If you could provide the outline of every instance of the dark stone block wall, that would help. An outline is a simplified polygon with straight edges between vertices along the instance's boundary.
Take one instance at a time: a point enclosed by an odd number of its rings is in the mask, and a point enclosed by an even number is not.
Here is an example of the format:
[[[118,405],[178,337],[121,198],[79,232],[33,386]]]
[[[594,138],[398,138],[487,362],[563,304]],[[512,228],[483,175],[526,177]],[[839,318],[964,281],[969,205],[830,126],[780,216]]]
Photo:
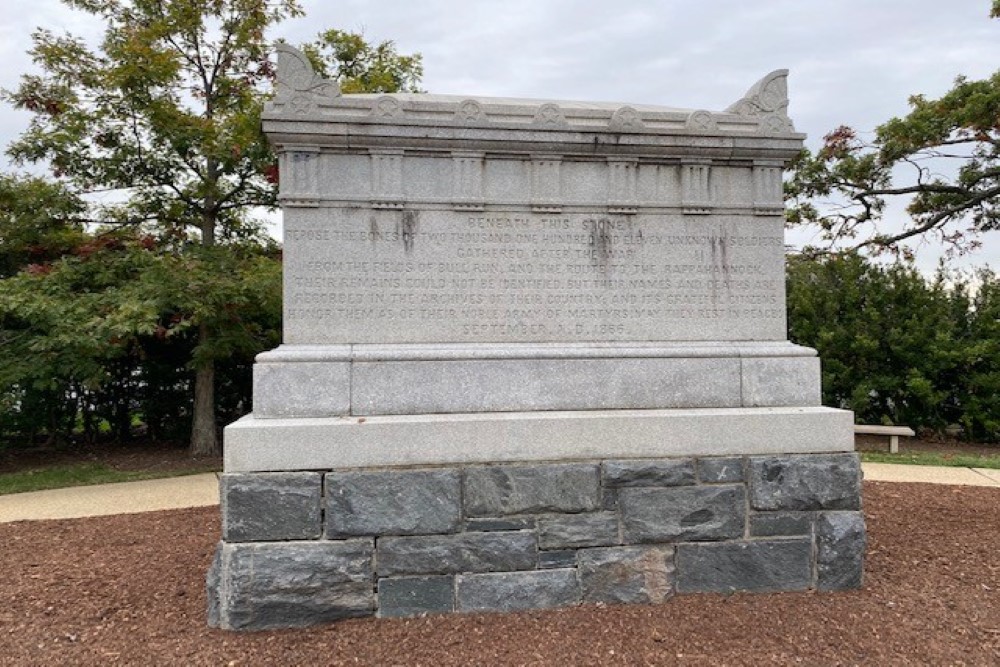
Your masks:
[[[225,474],[221,481],[223,536],[208,581],[210,624],[229,629],[259,629],[309,625],[351,616],[396,616],[473,611],[508,611],[593,603],[657,603],[677,593],[753,591],[836,590],[860,587],[866,533],[861,511],[860,466],[856,454],[801,455],[598,461],[577,463],[463,466],[351,471]]]

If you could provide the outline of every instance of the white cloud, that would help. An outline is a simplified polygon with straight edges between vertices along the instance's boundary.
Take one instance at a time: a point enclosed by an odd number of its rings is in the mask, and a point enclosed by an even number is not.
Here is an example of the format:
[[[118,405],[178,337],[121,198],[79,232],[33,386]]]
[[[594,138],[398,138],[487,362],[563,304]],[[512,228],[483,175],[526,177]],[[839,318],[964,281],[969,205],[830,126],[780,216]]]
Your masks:
[[[933,0],[716,0],[698,3],[687,0],[543,0],[337,0],[302,0],[307,16],[281,24],[275,35],[300,43],[329,27],[365,31],[370,40],[394,39],[402,52],[422,52],[425,66],[424,88],[437,93],[604,100],[719,110],[739,98],[748,87],[772,69],[790,68],[791,114],[799,131],[808,133],[813,147],[827,131],[843,123],[867,131],[892,116],[907,113],[907,98],[914,93],[937,95],[948,89],[958,73],[981,78],[996,70],[1000,21],[989,21],[987,0],[948,2]],[[30,33],[38,26],[99,36],[100,24],[65,9],[58,0],[34,0],[19,12],[6,16],[0,31],[0,55],[6,65],[0,73],[0,88],[15,88],[20,74],[29,70]],[[6,145],[26,127],[29,116],[0,106],[0,143]],[[1000,238],[970,261],[1000,265]]]

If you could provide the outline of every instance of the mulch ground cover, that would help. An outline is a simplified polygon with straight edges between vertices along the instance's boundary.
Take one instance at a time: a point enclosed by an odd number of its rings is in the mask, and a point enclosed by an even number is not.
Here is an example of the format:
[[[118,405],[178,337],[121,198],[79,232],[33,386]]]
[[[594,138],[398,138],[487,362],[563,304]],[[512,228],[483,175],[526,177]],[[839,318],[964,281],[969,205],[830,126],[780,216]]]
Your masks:
[[[1000,665],[1000,489],[866,482],[865,509],[870,534],[865,589],[846,593],[679,596],[660,606],[595,606],[508,615],[469,614],[409,619],[356,619],[307,630],[236,634],[206,628],[204,579],[219,532],[218,509],[209,508],[63,521],[40,521],[0,525],[0,664],[7,665],[500,665],[745,665],[778,664],[833,665]]]
[[[161,472],[167,473],[198,472],[211,469],[222,470],[222,457],[192,458],[184,446],[170,446],[163,443],[140,443],[130,446],[122,446],[111,443],[56,449],[49,448],[0,450],[0,474],[49,467],[56,465],[71,465],[83,463],[98,463],[118,471]]]

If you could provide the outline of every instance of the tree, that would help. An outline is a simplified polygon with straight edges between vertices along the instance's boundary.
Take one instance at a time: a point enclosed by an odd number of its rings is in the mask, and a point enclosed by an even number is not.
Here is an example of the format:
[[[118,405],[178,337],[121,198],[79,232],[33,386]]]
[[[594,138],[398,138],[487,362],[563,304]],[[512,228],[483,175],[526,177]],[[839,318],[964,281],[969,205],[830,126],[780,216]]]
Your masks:
[[[85,241],[85,203],[60,184],[39,178],[0,174],[0,279],[12,276],[32,264],[39,265],[65,254]]]
[[[891,265],[878,264],[854,255],[817,257],[790,256],[787,269],[789,336],[794,342],[817,348],[823,363],[823,404],[854,410],[860,423],[902,424],[939,432],[949,425],[960,424],[969,439],[1000,440],[1000,279],[985,268],[972,276],[941,268],[932,280],[928,280],[911,265],[901,261]]]
[[[280,320],[280,264],[268,250],[252,243],[212,249],[215,257],[183,252],[161,252],[153,238],[124,229],[90,236],[70,253],[45,264],[34,264],[4,281],[0,299],[0,396],[9,397],[7,410],[0,411],[0,433],[30,441],[43,432],[48,442],[66,442],[80,434],[86,442],[96,438],[102,423],[119,442],[129,438],[134,416],[140,416],[150,432],[161,436],[191,422],[191,400],[176,394],[191,385],[183,366],[196,354],[210,354],[221,362],[222,414],[233,418],[232,401],[249,403],[249,392],[230,385],[248,369],[256,353],[277,343]],[[208,323],[217,334],[208,348],[198,342],[197,330],[200,323]]]
[[[278,21],[301,13],[296,0],[63,0],[67,5],[101,17],[108,24],[101,44],[94,50],[78,38],[37,30],[31,54],[44,74],[24,76],[18,90],[4,94],[16,107],[35,112],[29,129],[7,151],[18,162],[48,162],[55,177],[76,194],[113,192],[112,204],[90,203],[88,219],[104,226],[135,229],[154,238],[157,252],[183,255],[204,268],[193,275],[214,274],[210,267],[222,268],[228,249],[242,243],[263,243],[262,223],[253,213],[276,205],[275,159],[260,131],[260,112],[274,73],[265,34]],[[195,375],[191,451],[194,456],[219,453],[215,412],[215,368],[229,348],[221,343],[229,336],[215,310],[194,306],[187,321],[198,331],[192,362]],[[363,86],[415,85],[420,75],[420,57],[399,57],[388,42],[371,51],[347,33],[327,33],[311,50],[318,55],[325,48],[357,53],[357,62],[337,73]],[[228,304],[210,295],[226,289],[214,279],[207,279],[189,294],[228,312]]]
[[[320,77],[338,80],[341,92],[345,94],[358,93],[420,92],[419,83],[423,73],[421,55],[405,56],[398,54],[394,42],[387,40],[374,45],[367,43],[363,34],[333,29],[320,33],[317,40],[304,46],[304,51]]]
[[[102,223],[150,228],[163,242],[208,252],[219,241],[252,237],[261,230],[247,213],[255,206],[273,206],[275,192],[264,176],[273,159],[259,134],[259,101],[271,73],[264,33],[272,24],[299,11],[294,0],[134,0],[65,0],[66,4],[103,17],[108,26],[99,49],[92,50],[78,38],[37,30],[32,54],[45,76],[24,76],[20,88],[9,96],[15,106],[36,112],[30,128],[8,151],[16,161],[48,161],[55,174],[79,192],[114,191],[124,194],[122,202],[94,208]],[[207,352],[218,332],[204,319],[197,323],[200,354],[195,354],[195,407],[190,450],[196,455],[217,453],[214,383],[215,359]]]
[[[936,100],[918,94],[909,99],[911,110],[905,117],[891,119],[876,129],[874,141],[864,142],[854,130],[844,125],[825,136],[823,146],[815,155],[805,151],[793,166],[786,186],[786,198],[792,203],[788,213],[789,224],[815,224],[830,247],[908,253],[901,243],[909,239],[931,236],[945,243],[952,252],[963,252],[977,248],[980,234],[1000,228],[1000,71],[978,82],[959,76],[951,90]],[[907,199],[909,219],[899,230],[887,231],[882,224],[889,200]],[[993,2],[991,16],[1000,19],[1000,1]]]

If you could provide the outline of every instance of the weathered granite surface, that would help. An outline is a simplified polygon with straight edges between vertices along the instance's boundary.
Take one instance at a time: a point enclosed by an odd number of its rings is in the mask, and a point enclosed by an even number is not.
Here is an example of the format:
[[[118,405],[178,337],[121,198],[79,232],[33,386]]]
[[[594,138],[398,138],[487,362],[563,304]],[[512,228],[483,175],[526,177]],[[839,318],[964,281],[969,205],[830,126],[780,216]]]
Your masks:
[[[578,558],[578,568],[583,601],[606,603],[660,603],[674,594],[674,552],[672,547],[633,547],[600,548],[580,550]]]
[[[787,115],[787,71],[771,72],[723,111],[601,103],[455,97],[418,94],[341,95],[338,84],[315,75],[304,54],[280,44],[274,96],[263,111],[263,126],[278,156],[284,225],[283,346],[258,356],[254,372],[254,413],[225,429],[222,539],[207,582],[210,623],[230,630],[309,625],[357,615],[404,616],[461,611],[506,611],[594,603],[655,603],[687,591],[838,590],[860,585],[865,538],[851,414],[820,407],[820,367],[815,351],[787,342],[781,170],[803,147]]]
[[[227,475],[224,489],[287,489],[294,499],[296,490],[318,488],[317,479],[326,479],[315,525],[327,525],[324,534],[296,541],[222,542],[208,581],[210,617],[220,628],[251,629],[317,623],[354,615],[407,616],[465,611],[504,611],[588,603],[659,603],[678,592],[842,590],[861,586],[865,537],[863,515],[857,510],[764,510],[751,507],[748,488],[757,482],[752,473],[745,481],[717,482],[753,468],[755,457],[682,458],[657,460],[598,460],[561,464],[531,464]],[[793,489],[821,489],[830,483],[830,455],[767,457],[757,470],[795,470]],[[224,523],[234,527],[247,506],[231,502],[223,507]],[[851,467],[834,466],[838,477]],[[277,518],[288,512],[278,503]]]
[[[512,531],[506,532],[464,533],[453,535],[397,537],[383,537],[378,540],[378,552],[377,571],[380,576],[443,573],[509,571],[533,569],[537,562],[537,534],[533,531]]]
[[[753,457],[749,460],[751,500],[752,508],[759,510],[856,510],[860,508],[860,486],[861,482],[860,459],[856,453],[845,453],[820,456]]]
[[[605,461],[602,467],[603,483],[609,487],[677,486],[695,484],[695,475],[694,462],[690,460],[667,460],[635,460]]]
[[[705,544],[690,543],[677,545],[677,592],[682,593],[705,592],[729,593],[738,591],[767,592],[804,590],[810,587],[812,579],[812,542],[807,538],[768,541],[728,542]]]
[[[572,605],[580,602],[580,589],[575,569],[566,568],[519,572],[510,572],[458,575],[456,583],[456,605],[458,610],[467,612],[486,611],[514,611],[530,609],[540,609]]]
[[[597,512],[584,514],[541,517],[538,522],[539,542],[539,549],[566,549],[615,545],[620,543],[618,516],[612,512]]]
[[[215,627],[255,630],[310,625],[349,617],[371,615],[375,609],[375,598],[372,583],[373,540],[368,539],[335,542],[323,541],[292,543],[269,542],[246,544],[221,544],[209,580],[209,624]]]
[[[355,536],[416,535],[455,532],[459,526],[461,515],[461,477],[456,470],[427,470],[423,471],[358,471],[329,473],[325,475],[326,497],[326,533],[328,537],[337,538]]]
[[[434,575],[433,576],[384,578],[378,580],[378,616],[383,617],[401,617],[454,612],[454,575]]]
[[[554,464],[550,465],[516,466],[505,465],[474,467],[466,470],[464,481],[464,499],[466,512],[471,516],[500,516],[530,512],[579,512],[600,508],[599,475],[598,466],[585,464]]]
[[[742,486],[727,485],[671,488],[627,488],[619,490],[624,542],[629,543],[733,539],[744,535],[746,521],[745,492]]]
[[[743,459],[738,457],[710,457],[698,459],[697,466],[699,481],[706,483],[727,483],[742,482],[744,478],[744,472]]]
[[[220,479],[220,501],[223,520],[221,537],[228,542],[297,540],[311,540],[320,538],[322,528],[321,517],[322,475],[303,471],[260,474],[224,474]]]
[[[859,512],[823,512],[816,523],[817,562],[817,587],[821,590],[838,590],[858,588],[863,584],[863,560],[867,542],[863,515]]]
[[[843,452],[853,449],[853,418],[850,412],[821,407],[799,408],[636,410],[389,416],[356,418],[258,419],[251,415],[229,425],[225,432],[224,458],[226,471],[241,472],[451,464],[537,462],[562,460],[684,457],[760,454]]]

